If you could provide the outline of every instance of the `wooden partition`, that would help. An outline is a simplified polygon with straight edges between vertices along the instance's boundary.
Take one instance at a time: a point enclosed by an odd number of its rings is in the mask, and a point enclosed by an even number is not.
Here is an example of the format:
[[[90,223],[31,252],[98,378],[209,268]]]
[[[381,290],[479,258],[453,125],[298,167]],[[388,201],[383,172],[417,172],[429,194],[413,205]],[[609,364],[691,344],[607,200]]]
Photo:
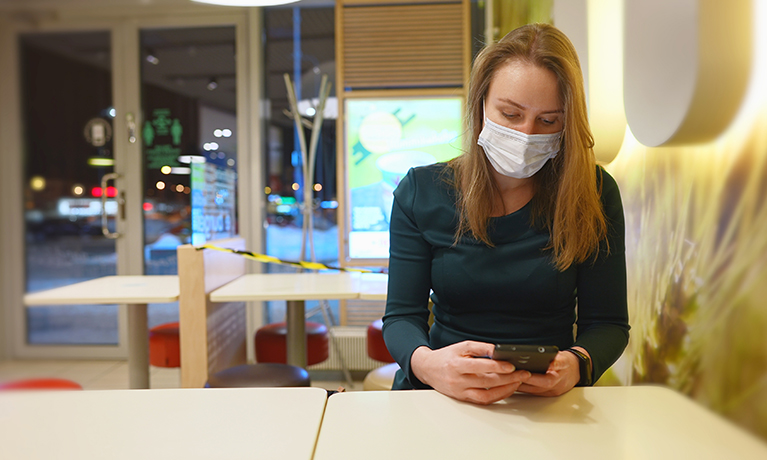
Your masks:
[[[209,293],[246,273],[246,258],[233,254],[209,249],[199,250],[190,244],[177,247],[180,288],[179,308],[180,312],[181,381],[182,388],[199,388],[204,386],[210,374],[232,366],[246,363],[246,344],[247,336],[245,302],[221,303],[210,303]],[[245,242],[241,237],[208,242],[212,245],[232,249],[245,250]]]

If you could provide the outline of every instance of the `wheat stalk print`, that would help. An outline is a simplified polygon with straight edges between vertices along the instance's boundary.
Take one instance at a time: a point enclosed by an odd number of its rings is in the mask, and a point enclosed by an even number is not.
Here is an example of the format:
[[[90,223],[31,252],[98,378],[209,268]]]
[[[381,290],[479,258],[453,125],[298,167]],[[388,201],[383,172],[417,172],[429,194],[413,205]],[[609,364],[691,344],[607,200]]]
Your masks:
[[[702,146],[666,148],[648,148],[637,143],[629,131],[620,154],[607,168],[620,184],[626,219],[629,308],[632,333],[627,351],[614,372],[616,378],[626,384],[650,382],[666,384],[687,394],[762,436],[767,438],[767,348],[763,336],[767,330],[767,224],[767,116],[760,114],[750,125],[733,129],[718,141]]]

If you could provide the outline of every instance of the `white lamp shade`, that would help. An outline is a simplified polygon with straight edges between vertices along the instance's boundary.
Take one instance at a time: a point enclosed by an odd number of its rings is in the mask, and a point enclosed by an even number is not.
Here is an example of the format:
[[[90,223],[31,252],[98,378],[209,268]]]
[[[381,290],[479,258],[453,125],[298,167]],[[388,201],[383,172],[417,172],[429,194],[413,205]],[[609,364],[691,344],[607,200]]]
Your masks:
[[[201,3],[224,6],[253,7],[260,7],[280,5],[297,2],[299,0],[191,0],[194,2]]]

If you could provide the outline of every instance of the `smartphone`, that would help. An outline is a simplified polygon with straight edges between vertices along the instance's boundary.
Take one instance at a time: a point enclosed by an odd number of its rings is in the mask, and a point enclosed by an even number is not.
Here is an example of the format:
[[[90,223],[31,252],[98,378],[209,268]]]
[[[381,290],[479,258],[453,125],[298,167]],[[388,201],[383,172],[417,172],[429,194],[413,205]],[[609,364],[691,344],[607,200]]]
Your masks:
[[[534,373],[546,373],[550,364],[554,359],[559,350],[557,346],[527,345],[501,344],[497,344],[491,358],[497,360],[502,360],[510,362],[515,366],[517,370],[527,370]]]

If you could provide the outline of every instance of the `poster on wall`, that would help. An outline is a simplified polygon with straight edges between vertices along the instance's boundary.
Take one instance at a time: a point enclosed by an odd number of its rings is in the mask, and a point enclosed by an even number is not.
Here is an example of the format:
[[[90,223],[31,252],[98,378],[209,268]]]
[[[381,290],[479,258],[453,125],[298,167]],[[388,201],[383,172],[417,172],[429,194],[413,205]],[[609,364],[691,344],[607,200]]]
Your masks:
[[[410,168],[446,161],[459,155],[462,150],[462,109],[463,99],[459,97],[408,97],[402,98],[350,98],[345,100],[345,137],[347,208],[348,259],[389,259],[389,221],[393,200],[393,191]]]
[[[233,169],[217,165],[211,162],[191,163],[191,203],[192,225],[192,245],[199,245],[208,241],[232,237],[236,234],[235,197],[236,174]]]

